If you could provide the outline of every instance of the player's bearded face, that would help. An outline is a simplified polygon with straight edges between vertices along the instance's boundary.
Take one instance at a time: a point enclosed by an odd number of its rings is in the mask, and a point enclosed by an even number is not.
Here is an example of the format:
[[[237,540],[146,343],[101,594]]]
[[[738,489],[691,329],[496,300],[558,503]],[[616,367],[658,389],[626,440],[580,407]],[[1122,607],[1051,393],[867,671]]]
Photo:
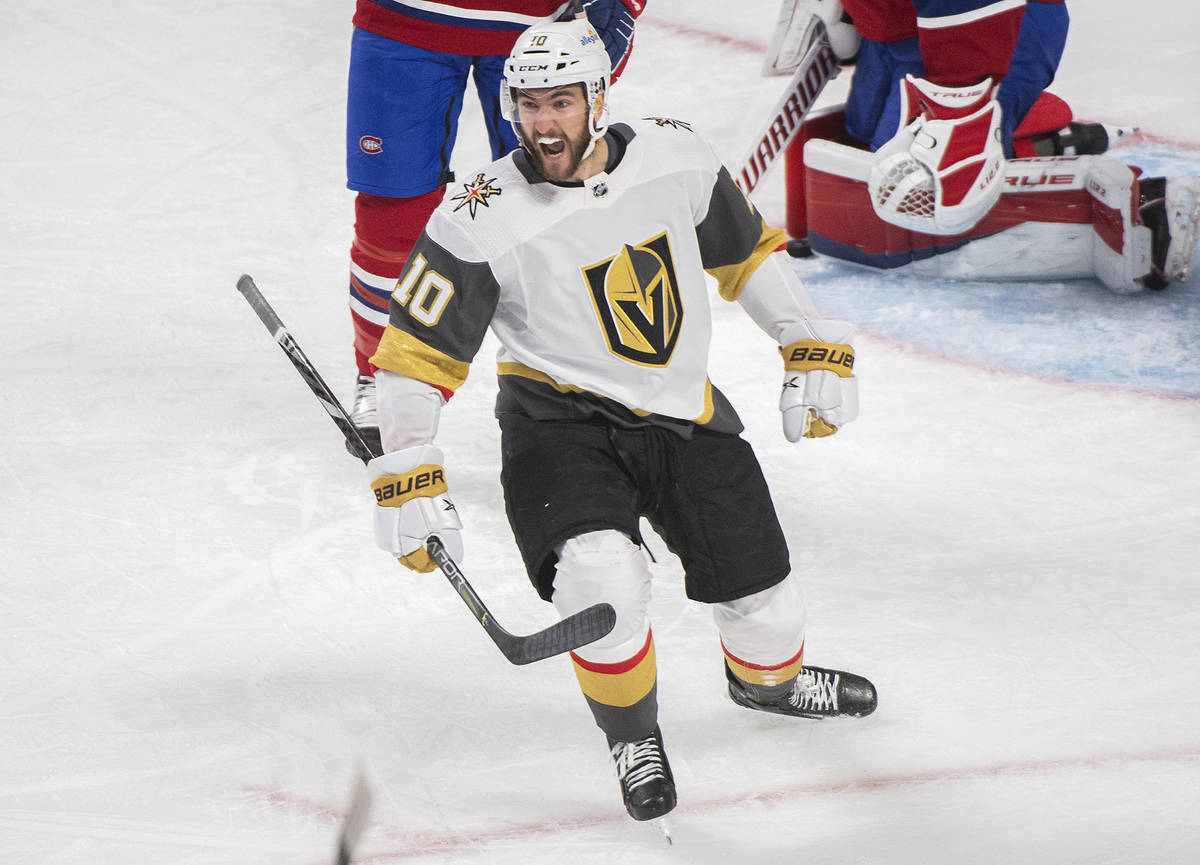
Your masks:
[[[522,90],[517,92],[514,99],[519,120],[518,131],[537,171],[548,180],[559,181],[577,180],[576,173],[591,141],[588,126],[588,105],[582,83],[564,87]]]

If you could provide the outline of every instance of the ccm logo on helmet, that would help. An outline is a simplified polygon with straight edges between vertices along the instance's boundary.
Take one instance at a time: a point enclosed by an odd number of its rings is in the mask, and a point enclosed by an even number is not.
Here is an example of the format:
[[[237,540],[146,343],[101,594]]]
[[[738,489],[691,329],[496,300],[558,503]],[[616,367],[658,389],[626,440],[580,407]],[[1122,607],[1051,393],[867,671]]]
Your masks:
[[[549,64],[523,64],[517,66],[517,72],[530,72],[547,71],[549,68]]]
[[[361,137],[359,142],[360,148],[364,153],[371,154],[380,153],[383,148],[381,139],[377,137],[368,135]]]

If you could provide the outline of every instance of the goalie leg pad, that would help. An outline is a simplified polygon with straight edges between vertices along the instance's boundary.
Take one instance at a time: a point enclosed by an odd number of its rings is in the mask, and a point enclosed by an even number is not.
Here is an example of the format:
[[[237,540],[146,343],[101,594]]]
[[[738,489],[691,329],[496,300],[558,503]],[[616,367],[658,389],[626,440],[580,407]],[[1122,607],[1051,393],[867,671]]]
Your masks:
[[[874,216],[868,183],[873,167],[869,153],[830,141],[812,139],[804,147],[806,220],[813,251],[883,269],[911,265],[913,272],[952,278],[991,279],[1044,279],[1095,276],[1115,293],[1133,293],[1145,289],[1143,280],[1151,270],[1151,230],[1135,221],[1134,171],[1114,158],[1102,155],[1008,160],[1005,167],[1004,191],[989,215],[968,232],[946,238],[901,228]],[[1200,201],[1200,181],[1192,181],[1198,187],[1195,199],[1181,195],[1181,201]],[[1200,207],[1197,203],[1194,227],[1200,236]],[[1189,210],[1181,221],[1192,218]]]
[[[1078,158],[1086,161],[1086,189],[1092,199],[1092,264],[1094,272],[1109,289],[1120,294],[1134,293],[1144,289],[1143,278],[1152,271],[1151,242],[1151,229],[1135,223],[1135,174],[1129,167],[1111,157],[1092,156]]]
[[[1166,180],[1166,211],[1170,229],[1170,238],[1163,270],[1167,278],[1182,281],[1188,280],[1200,237],[1200,178],[1190,177],[1173,177]]]

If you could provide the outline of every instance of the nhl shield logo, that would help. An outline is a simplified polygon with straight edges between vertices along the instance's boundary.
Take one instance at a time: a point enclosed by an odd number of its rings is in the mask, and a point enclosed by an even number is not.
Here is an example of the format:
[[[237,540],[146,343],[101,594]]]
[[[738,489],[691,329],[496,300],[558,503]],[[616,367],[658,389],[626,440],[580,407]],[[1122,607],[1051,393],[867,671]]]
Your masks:
[[[663,233],[636,246],[627,244],[617,255],[582,269],[610,351],[631,362],[646,366],[665,366],[669,363],[678,339],[682,318],[682,303],[667,233]]]

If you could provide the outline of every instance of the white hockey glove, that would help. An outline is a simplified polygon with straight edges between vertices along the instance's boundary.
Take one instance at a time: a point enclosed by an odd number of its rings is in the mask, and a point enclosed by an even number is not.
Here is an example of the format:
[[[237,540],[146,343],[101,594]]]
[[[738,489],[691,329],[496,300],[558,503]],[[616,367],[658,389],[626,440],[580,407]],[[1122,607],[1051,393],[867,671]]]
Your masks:
[[[405,566],[419,572],[428,572],[437,567],[423,546],[430,535],[437,535],[451,556],[457,561],[462,557],[461,521],[450,499],[442,465],[443,455],[440,449],[431,445],[420,445],[373,458],[367,466],[377,504],[374,521],[376,542],[379,547],[393,554]]]
[[[842,0],[783,0],[772,39],[764,60],[762,71],[763,76],[787,75],[794,72],[809,49],[823,36],[827,37],[834,54],[840,63],[849,64],[855,60],[862,39],[845,12]]]
[[[780,338],[785,370],[780,406],[784,434],[788,441],[795,442],[802,438],[818,438],[831,435],[858,416],[857,378],[853,374],[854,350],[847,342],[855,328],[850,322],[827,320],[806,320],[784,329]]]
[[[1005,161],[1000,130],[1001,114],[991,77],[976,85],[960,87],[941,86],[908,74],[901,83],[900,130],[876,152],[867,184],[876,213],[882,220],[910,230],[937,235],[957,234],[968,230],[990,211],[1003,190]]]

